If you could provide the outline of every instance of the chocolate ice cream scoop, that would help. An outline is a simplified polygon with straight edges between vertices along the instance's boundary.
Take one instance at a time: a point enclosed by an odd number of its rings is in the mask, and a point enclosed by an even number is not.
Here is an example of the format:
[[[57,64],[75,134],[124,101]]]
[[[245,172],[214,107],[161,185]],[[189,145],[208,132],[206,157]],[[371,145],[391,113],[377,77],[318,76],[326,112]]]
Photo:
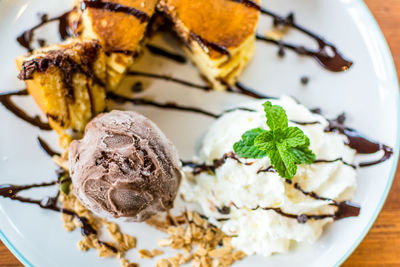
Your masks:
[[[71,143],[69,150],[69,160],[70,172],[77,197],[85,207],[97,214],[104,217],[124,218],[131,221],[144,221],[154,214],[171,209],[181,180],[180,163],[176,149],[156,125],[143,115],[130,111],[113,111],[109,113],[101,114],[95,118],[86,126],[85,135],[83,139]]]

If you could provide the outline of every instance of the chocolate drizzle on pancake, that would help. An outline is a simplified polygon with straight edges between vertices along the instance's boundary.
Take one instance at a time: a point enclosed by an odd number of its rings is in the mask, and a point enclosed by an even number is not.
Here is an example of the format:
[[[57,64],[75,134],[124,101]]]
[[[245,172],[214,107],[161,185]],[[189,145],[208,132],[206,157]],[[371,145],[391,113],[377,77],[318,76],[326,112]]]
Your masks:
[[[33,41],[34,33],[34,31],[38,29],[48,23],[56,21],[59,21],[59,33],[62,40],[64,40],[71,36],[71,33],[68,26],[68,19],[71,12],[72,11],[67,11],[60,16],[52,18],[49,19],[47,14],[42,14],[41,17],[41,22],[37,25],[25,31],[20,35],[17,38],[18,43],[30,51],[34,50],[31,46]]]
[[[209,53],[209,48],[210,48],[220,53],[228,56],[229,57],[231,56],[229,50],[225,47],[216,43],[209,41],[203,38],[199,35],[193,32],[190,32],[189,34],[189,38],[192,40],[196,41],[200,46],[206,53]]]
[[[82,73],[88,77],[93,79],[93,81],[102,86],[105,84],[93,74],[93,65],[98,56],[100,46],[96,41],[87,45],[85,45],[83,55],[81,59],[81,63],[78,63],[73,59],[63,50],[56,50],[47,52],[44,56],[39,56],[30,60],[23,62],[22,68],[18,76],[19,79],[24,80],[29,80],[33,79],[33,75],[37,72],[41,73],[45,72],[50,68],[54,66],[58,68],[61,71],[64,85],[67,90],[65,96],[72,100],[75,100],[73,81],[74,74],[78,73]]]
[[[23,90],[0,94],[0,103],[11,112],[19,118],[28,123],[41,129],[41,130],[45,130],[47,131],[52,130],[52,129],[48,123],[42,121],[40,117],[38,116],[33,117],[29,116],[26,112],[21,109],[12,101],[11,97],[14,96],[24,96],[28,95],[27,89],[23,89]]]
[[[116,3],[112,2],[101,1],[95,0],[86,0],[81,2],[81,9],[82,11],[86,9],[87,8],[92,8],[106,10],[111,12],[115,12],[122,13],[134,16],[142,23],[150,21],[150,16],[144,12],[135,8],[134,8]]]
[[[257,9],[263,14],[272,17],[274,26],[278,27],[280,26],[291,27],[303,33],[317,42],[318,46],[318,50],[313,50],[300,45],[285,42],[259,35],[255,36],[260,40],[276,44],[280,47],[280,55],[284,55],[283,47],[292,50],[300,55],[305,55],[313,57],[320,65],[329,70],[335,72],[347,71],[352,65],[354,63],[344,58],[334,45],[328,42],[322,37],[315,33],[296,23],[293,12],[285,17],[262,7],[257,3],[251,0],[230,0],[239,3],[251,8]]]

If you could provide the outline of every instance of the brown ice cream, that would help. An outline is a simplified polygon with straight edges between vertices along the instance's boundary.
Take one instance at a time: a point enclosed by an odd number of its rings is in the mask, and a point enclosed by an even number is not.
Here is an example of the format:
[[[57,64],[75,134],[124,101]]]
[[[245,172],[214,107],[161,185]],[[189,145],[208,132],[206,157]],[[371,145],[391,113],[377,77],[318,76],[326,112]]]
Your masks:
[[[83,139],[71,143],[69,150],[69,157],[70,171],[76,194],[81,203],[95,213],[104,217],[124,218],[131,221],[142,221],[159,212],[165,211],[172,208],[181,179],[180,164],[176,149],[156,125],[144,116],[132,111],[113,111],[109,113],[101,114],[95,118],[86,126],[85,135]]]

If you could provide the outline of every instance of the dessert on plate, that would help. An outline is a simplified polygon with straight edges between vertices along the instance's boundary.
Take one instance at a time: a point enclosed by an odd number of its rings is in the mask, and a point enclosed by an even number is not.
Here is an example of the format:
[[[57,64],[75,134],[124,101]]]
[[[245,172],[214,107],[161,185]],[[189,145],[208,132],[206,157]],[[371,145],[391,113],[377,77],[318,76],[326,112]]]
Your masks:
[[[109,113],[100,114],[87,125],[83,139],[73,141],[69,148],[69,163],[70,173],[78,199],[90,210],[103,217],[120,218],[133,221],[143,221],[158,213],[171,210],[181,180],[180,163],[176,149],[156,125],[144,116],[132,111],[119,111],[115,110]]]
[[[81,137],[84,129],[89,120],[105,109],[105,92],[116,91],[125,74],[138,55],[146,39],[147,28],[155,10],[156,0],[122,0],[106,2],[102,1],[85,0],[74,2],[75,7],[71,12],[69,18],[70,30],[74,32],[74,37],[61,44],[38,49],[17,59],[17,64],[21,71],[20,78],[26,82],[29,93],[33,95],[38,104],[49,118],[51,126],[59,133],[61,147],[66,148],[71,140]],[[222,90],[235,83],[238,76],[253,56],[255,45],[255,30],[259,16],[259,11],[229,0],[205,1],[162,1],[158,3],[160,9],[172,20],[176,31],[187,47],[187,52],[215,90]],[[56,50],[59,58],[67,57],[68,53],[76,56],[68,56],[70,63],[78,68],[65,68],[59,59],[48,69],[29,71],[42,74],[24,74],[29,63],[32,70],[33,58],[53,58]],[[89,80],[90,85],[86,86],[84,82],[76,80],[78,69],[82,69]],[[91,43],[96,44],[96,49],[82,49]],[[63,72],[53,71],[58,66]],[[72,98],[72,90],[77,99]],[[74,82],[66,83],[67,78]]]
[[[196,65],[201,73],[211,84],[215,90],[223,90],[230,86],[234,85],[238,77],[253,56],[255,48],[255,33],[259,18],[259,11],[237,1],[225,0],[203,0],[197,1],[175,0],[161,0],[158,5],[159,9],[171,19],[175,30],[184,44],[184,49],[186,53]]]
[[[358,216],[358,207],[343,203],[352,199],[356,189],[356,169],[354,162],[356,151],[345,144],[347,137],[343,134],[325,131],[329,123],[323,116],[313,113],[290,97],[283,96],[279,99],[270,101],[275,105],[283,107],[287,114],[289,131],[302,131],[309,139],[309,148],[315,155],[315,159],[297,166],[297,170],[292,177],[277,171],[280,163],[271,163],[270,155],[254,158],[248,153],[240,156],[236,153],[236,144],[246,132],[252,129],[263,131],[270,129],[267,125],[263,105],[264,100],[256,100],[239,105],[252,110],[237,110],[226,114],[213,123],[204,139],[196,163],[190,163],[185,169],[185,177],[180,192],[186,201],[199,203],[205,216],[209,217],[211,221],[232,238],[232,245],[249,255],[256,254],[267,256],[279,252],[286,252],[297,243],[313,243],[321,236],[324,226],[332,222],[345,209],[349,216]],[[299,134],[293,135],[286,142],[294,142],[296,138],[304,138]],[[267,115],[267,122],[272,121],[272,117]],[[298,153],[306,153],[300,149]]]
[[[330,120],[298,103],[294,98],[283,96],[277,99],[259,99],[237,105],[232,109],[216,114],[194,107],[168,102],[164,104],[144,98],[130,98],[117,94],[122,79],[135,60],[148,36],[153,16],[163,16],[172,22],[173,28],[182,41],[186,53],[215,90],[225,90],[236,84],[238,77],[254,53],[257,25],[260,14],[260,1],[204,0],[197,1],[179,0],[114,0],[108,1],[76,0],[68,18],[73,36],[64,42],[34,50],[17,58],[20,79],[26,82],[27,90],[46,115],[52,128],[59,134],[63,154],[49,153],[62,169],[58,179],[51,183],[22,186],[0,185],[0,196],[38,205],[42,208],[62,213],[65,228],[69,231],[80,227],[83,238],[78,243],[79,250],[86,251],[95,247],[102,257],[114,256],[120,259],[123,267],[136,266],[125,258],[125,253],[136,246],[136,238],[122,233],[116,223],[106,220],[144,222],[166,232],[169,237],[159,241],[159,246],[182,250],[173,257],[158,260],[157,266],[177,266],[191,262],[196,266],[228,266],[248,255],[256,254],[265,256],[288,251],[298,243],[313,243],[320,237],[325,226],[336,220],[358,215],[361,207],[351,202],[357,188],[356,167],[373,165],[389,159],[393,152],[391,148],[366,138],[355,130],[344,126],[344,116]],[[217,119],[205,135],[197,156],[191,161],[180,161],[177,150],[155,123],[137,112],[113,110],[107,104],[107,96],[115,100],[117,105],[126,100],[134,104],[199,113]],[[41,201],[20,197],[20,192],[31,188],[58,185],[59,191],[56,197]],[[385,154],[380,160],[356,164],[356,153],[371,154],[382,150]],[[138,254],[144,258],[154,258],[164,253],[159,249],[148,251],[141,249]],[[114,242],[105,242],[100,239],[102,228],[106,228]],[[275,14],[275,19],[287,26],[293,25],[293,15],[284,20]],[[244,95],[260,98],[259,94],[241,89]]]
[[[105,110],[106,106],[106,59],[102,46],[95,40],[88,40],[72,39],[61,44],[53,45],[40,49],[35,50],[31,53],[25,56],[21,56],[17,58],[17,65],[20,70],[19,79],[24,80],[26,84],[28,92],[32,95],[38,105],[47,117],[52,128],[56,130],[60,137],[60,146],[65,149],[73,138],[80,138],[85,127],[92,117]]]
[[[106,52],[107,74],[107,87],[111,90],[116,90],[127,70],[133,63],[135,57],[139,52],[145,39],[148,24],[155,11],[155,6],[158,0],[115,0],[106,2],[87,0],[76,0],[75,5],[79,15],[74,18],[79,20],[76,32],[83,37],[98,40]]]

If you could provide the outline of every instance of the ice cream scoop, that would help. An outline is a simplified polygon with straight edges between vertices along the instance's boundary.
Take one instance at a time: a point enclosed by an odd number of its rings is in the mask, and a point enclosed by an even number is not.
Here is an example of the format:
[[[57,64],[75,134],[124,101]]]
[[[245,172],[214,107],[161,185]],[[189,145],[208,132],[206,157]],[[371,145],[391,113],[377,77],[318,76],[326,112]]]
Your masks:
[[[76,195],[83,205],[99,216],[111,218],[124,218],[129,221],[143,221],[155,214],[172,208],[182,176],[178,154],[174,146],[154,123],[142,115],[131,111],[111,111],[113,112],[98,115],[86,127],[84,138],[72,142],[69,148],[69,161],[70,173],[74,186]]]

